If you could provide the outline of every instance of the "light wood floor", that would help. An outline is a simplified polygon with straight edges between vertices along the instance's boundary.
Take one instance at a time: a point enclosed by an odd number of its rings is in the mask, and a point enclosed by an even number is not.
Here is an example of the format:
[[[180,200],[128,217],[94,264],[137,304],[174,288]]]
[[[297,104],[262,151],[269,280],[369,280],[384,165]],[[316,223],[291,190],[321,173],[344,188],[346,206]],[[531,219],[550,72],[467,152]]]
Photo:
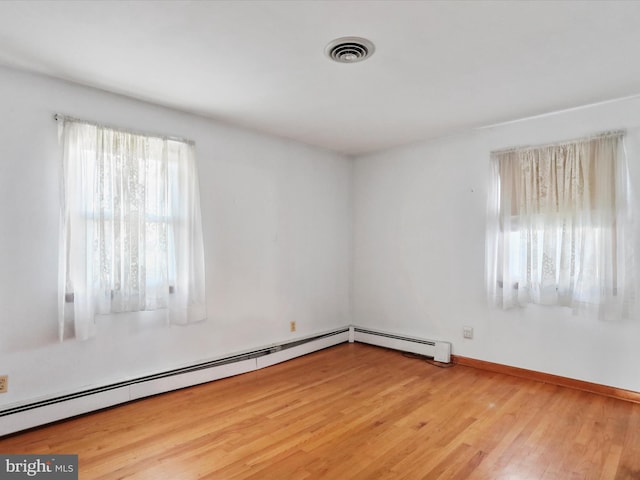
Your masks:
[[[345,344],[255,372],[150,398],[35,430],[0,439],[0,453],[79,453],[80,479],[140,479],[169,480],[254,478],[263,480],[318,479],[527,479],[640,479],[640,405],[461,366],[442,369],[389,350],[358,344]]]

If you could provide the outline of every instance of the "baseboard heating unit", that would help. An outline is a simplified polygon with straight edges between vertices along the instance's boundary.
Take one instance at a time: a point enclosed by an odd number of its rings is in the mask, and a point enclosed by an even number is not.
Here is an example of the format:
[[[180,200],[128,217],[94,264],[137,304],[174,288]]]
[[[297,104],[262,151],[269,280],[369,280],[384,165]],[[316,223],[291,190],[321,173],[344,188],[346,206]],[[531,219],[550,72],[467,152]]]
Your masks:
[[[351,341],[359,342],[418,354],[434,358],[434,360],[445,363],[450,363],[451,359],[451,343],[441,341],[429,340],[403,336],[384,332],[356,327],[351,327],[349,333]]]
[[[150,396],[216,380],[256,370],[339,344],[348,342],[350,331],[348,327],[347,327],[285,343],[271,345],[259,349],[134,379],[48,398],[0,410],[0,436],[9,434],[64,419]]]
[[[27,403],[11,406],[0,410],[0,436],[9,434],[146,397],[204,383],[260,369],[329,347],[348,342],[359,342],[427,356],[444,363],[450,363],[451,343],[415,338],[351,326],[279,344],[275,344],[254,350],[116,383],[63,394]]]

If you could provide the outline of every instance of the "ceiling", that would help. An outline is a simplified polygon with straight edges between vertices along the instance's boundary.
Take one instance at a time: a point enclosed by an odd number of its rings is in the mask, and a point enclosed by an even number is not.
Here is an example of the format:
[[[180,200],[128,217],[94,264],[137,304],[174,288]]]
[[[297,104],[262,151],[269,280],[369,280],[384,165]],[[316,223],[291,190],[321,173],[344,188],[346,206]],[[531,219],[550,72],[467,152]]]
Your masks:
[[[344,1],[245,0],[241,1],[6,1],[0,1],[0,63],[103,89],[348,154],[357,155],[487,125],[607,100],[640,94],[640,2],[632,1]],[[361,63],[339,65],[324,55],[325,44],[339,36],[363,36],[375,42],[375,54]]]

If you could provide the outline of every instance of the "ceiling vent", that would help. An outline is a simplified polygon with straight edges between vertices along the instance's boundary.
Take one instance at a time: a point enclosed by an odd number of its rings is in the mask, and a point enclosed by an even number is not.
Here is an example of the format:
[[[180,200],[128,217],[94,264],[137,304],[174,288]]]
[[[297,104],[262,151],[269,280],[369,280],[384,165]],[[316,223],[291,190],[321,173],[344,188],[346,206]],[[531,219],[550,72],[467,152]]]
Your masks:
[[[328,57],[337,62],[344,63],[353,63],[361,61],[370,56],[374,53],[375,48],[372,42],[366,39],[357,37],[344,37],[333,40],[329,43],[325,50]]]

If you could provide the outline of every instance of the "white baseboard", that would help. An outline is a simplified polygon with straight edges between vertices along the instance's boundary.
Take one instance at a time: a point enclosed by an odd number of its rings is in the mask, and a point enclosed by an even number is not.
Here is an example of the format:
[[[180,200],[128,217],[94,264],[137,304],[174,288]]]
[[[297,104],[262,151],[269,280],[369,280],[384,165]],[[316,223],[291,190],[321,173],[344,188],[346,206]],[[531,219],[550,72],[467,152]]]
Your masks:
[[[353,331],[353,337],[355,341],[397,350],[414,353],[434,358],[436,360],[446,363],[450,363],[451,345],[449,342],[445,342],[434,340],[430,340],[414,337],[402,336],[386,332],[356,327],[350,327]]]
[[[273,345],[223,359],[183,368],[176,371],[161,373],[148,377],[49,399],[0,411],[0,436],[13,433],[142,398],[204,383],[260,369],[338,344],[347,342],[349,338],[349,328],[344,328],[286,343]]]
[[[162,378],[134,384],[129,387],[130,400],[134,400],[150,396],[217,380],[249,372],[257,369],[256,359],[248,359],[232,363]]]
[[[301,344],[297,346],[279,351],[266,356],[256,358],[258,369],[263,368],[282,362],[301,356],[348,341],[348,331],[345,331],[338,334],[318,339],[311,342]]]
[[[9,434],[146,397],[200,384],[260,369],[342,343],[354,341],[433,357],[448,363],[451,347],[450,343],[409,337],[357,327],[344,328],[287,343],[273,345],[234,356],[165,373],[81,392],[0,411],[0,436]]]
[[[124,403],[130,400],[128,387],[122,387],[90,395],[84,396],[46,405],[0,417],[0,436],[12,433],[68,418],[119,404]]]

